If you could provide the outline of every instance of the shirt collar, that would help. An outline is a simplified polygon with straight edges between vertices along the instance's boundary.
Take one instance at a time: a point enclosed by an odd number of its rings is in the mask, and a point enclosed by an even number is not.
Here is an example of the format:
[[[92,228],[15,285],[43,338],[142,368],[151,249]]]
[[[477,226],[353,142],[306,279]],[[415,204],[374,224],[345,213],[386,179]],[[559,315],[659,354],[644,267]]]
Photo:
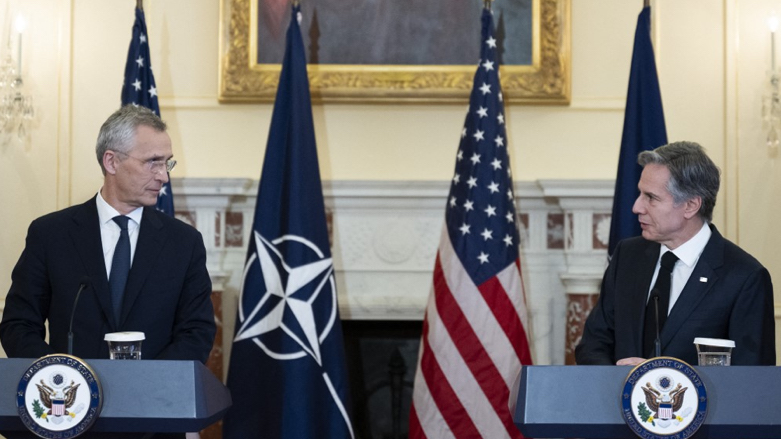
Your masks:
[[[708,242],[712,234],[710,227],[708,222],[704,222],[702,227],[698,233],[686,242],[674,250],[673,252],[679,259],[681,261],[689,267],[693,267],[699,258]],[[666,245],[662,244],[660,250],[660,257],[668,251],[672,251]]]
[[[115,216],[122,215],[107,202],[106,202],[99,191],[96,198],[96,202],[100,224],[103,225],[111,221]],[[128,217],[134,222],[139,225],[143,214],[143,207],[139,207],[124,216]]]

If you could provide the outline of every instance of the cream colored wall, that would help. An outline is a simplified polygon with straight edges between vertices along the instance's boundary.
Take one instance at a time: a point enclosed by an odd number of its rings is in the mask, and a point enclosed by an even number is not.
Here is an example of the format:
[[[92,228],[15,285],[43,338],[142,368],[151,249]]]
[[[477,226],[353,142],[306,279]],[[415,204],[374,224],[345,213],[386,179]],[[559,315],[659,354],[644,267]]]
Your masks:
[[[654,2],[654,37],[669,138],[696,140],[705,145],[724,172],[724,186],[714,221],[729,236],[764,262],[776,279],[781,279],[780,238],[770,230],[781,212],[774,201],[781,191],[776,158],[768,157],[762,145],[760,99],[769,50],[763,19],[775,5],[771,0],[659,0]],[[88,199],[100,186],[101,177],[93,153],[95,136],[103,119],[119,105],[119,92],[133,17],[134,0],[0,0],[1,34],[7,33],[7,14],[24,13],[31,25],[25,35],[25,72],[37,98],[38,126],[33,130],[29,146],[0,145],[0,261],[0,296],[9,288],[11,268],[22,249],[26,227],[35,216]],[[523,180],[548,179],[614,179],[634,32],[641,0],[573,0],[572,5],[572,105],[555,107],[513,106],[506,110],[515,178]],[[163,117],[169,122],[176,157],[180,161],[175,177],[259,177],[271,111],[271,105],[222,105],[217,102],[219,0],[147,0],[145,4],[151,46]],[[342,180],[448,180],[467,102],[461,105],[368,105],[326,104],[313,108],[323,178]]]

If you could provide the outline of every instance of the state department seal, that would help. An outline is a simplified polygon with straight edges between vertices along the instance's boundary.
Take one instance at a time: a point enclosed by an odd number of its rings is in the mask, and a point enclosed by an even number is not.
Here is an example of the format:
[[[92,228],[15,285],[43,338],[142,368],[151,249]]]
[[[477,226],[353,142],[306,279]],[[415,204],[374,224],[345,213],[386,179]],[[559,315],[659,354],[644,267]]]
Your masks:
[[[707,398],[705,386],[696,371],[687,363],[671,357],[658,357],[646,361],[634,368],[627,377],[621,397],[623,418],[631,430],[640,437],[646,439],[686,439],[692,436],[704,422],[707,412]]]
[[[82,360],[73,356],[61,354],[54,354],[37,359],[24,373],[18,385],[17,398],[17,410],[21,420],[30,431],[42,438],[75,438],[88,430],[98,417],[102,406],[102,388],[93,370]]]

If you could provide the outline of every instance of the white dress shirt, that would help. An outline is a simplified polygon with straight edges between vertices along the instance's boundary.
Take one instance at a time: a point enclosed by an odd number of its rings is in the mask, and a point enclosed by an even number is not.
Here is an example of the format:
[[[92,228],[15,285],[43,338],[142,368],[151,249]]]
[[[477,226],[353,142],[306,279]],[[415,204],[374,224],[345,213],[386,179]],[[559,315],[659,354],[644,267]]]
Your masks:
[[[681,294],[693,271],[712,234],[708,223],[706,221],[700,230],[696,235],[673,251],[673,252],[679,259],[673,268],[668,314]],[[651,284],[651,290],[655,284],[661,264],[661,258],[664,253],[671,251],[667,246],[662,244]]]
[[[106,267],[107,279],[110,274],[115,249],[121,230],[119,226],[112,218],[121,214],[106,202],[99,191],[97,195],[96,200],[100,226],[102,247]],[[131,261],[131,268],[134,257],[140,226],[143,211],[143,207],[139,207],[125,216],[129,217],[128,226],[128,231],[130,243]]]

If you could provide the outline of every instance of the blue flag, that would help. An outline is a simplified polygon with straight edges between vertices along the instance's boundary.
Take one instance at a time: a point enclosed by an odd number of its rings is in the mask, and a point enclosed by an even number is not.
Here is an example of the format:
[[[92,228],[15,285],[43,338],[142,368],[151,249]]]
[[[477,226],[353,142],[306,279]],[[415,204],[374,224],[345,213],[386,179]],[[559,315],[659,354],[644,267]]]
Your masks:
[[[637,187],[642,169],[637,163],[637,157],[640,152],[653,149],[667,143],[667,138],[661,97],[650,32],[650,7],[645,7],[639,15],[635,36],[622,139],[615,189],[608,251],[611,256],[619,240],[642,234],[637,217],[632,211],[632,207],[639,193]]]
[[[160,115],[156,86],[151,65],[151,60],[148,43],[148,36],[143,9],[135,8],[135,20],[132,31],[132,37],[128,52],[125,70],[124,81],[121,94],[121,102],[122,106],[130,104],[147,107],[153,111],[156,115]],[[163,185],[158,198],[156,208],[170,216],[174,216],[173,195],[170,180]]]
[[[294,5],[292,18],[287,34],[287,44],[274,108],[242,283],[228,377],[233,403],[224,420],[223,435],[227,439],[270,438],[350,438],[354,435],[351,426],[343,342],[318,163],[304,48],[299,25],[300,8]]]

